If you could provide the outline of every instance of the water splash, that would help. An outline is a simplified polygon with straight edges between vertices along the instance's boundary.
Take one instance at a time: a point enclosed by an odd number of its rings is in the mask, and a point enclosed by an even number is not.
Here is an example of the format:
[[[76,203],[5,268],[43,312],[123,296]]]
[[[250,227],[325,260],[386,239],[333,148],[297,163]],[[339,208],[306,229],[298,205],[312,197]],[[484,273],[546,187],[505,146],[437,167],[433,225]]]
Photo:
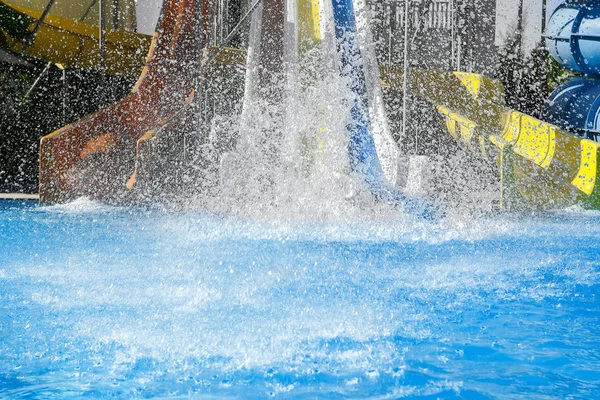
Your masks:
[[[223,156],[220,173],[221,177],[222,200],[227,204],[230,212],[248,215],[282,215],[324,218],[328,215],[334,218],[365,214],[365,209],[376,215],[389,207],[377,203],[354,167],[348,155],[349,148],[355,148],[349,142],[347,128],[352,122],[352,86],[345,82],[352,77],[338,71],[347,67],[338,56],[338,46],[331,2],[297,4],[302,2],[290,1],[286,3],[285,22],[280,21],[284,11],[276,2],[268,2],[258,7],[254,14],[251,26],[244,104],[240,124],[240,136],[236,150]],[[397,149],[389,133],[381,101],[375,55],[372,51],[365,51],[361,57],[367,59],[361,80],[366,84],[368,103],[365,110],[373,121],[377,147],[384,161],[382,172],[389,183],[395,183]],[[357,46],[369,39],[367,14],[362,11]],[[313,6],[312,14],[303,20],[299,15],[303,6]],[[318,3],[318,12],[313,11]],[[375,196],[378,201],[383,196]]]

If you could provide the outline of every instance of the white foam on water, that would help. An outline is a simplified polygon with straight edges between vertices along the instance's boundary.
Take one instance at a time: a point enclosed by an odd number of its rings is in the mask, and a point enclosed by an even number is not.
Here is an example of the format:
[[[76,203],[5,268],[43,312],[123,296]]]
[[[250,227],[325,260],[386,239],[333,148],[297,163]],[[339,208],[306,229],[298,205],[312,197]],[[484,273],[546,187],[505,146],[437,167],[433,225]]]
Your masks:
[[[109,205],[100,201],[92,199],[88,197],[80,197],[76,199],[65,203],[45,206],[34,209],[41,212],[71,214],[98,213],[113,212],[124,209],[124,207],[120,207]]]
[[[208,370],[220,373],[273,367],[307,377],[320,367],[333,375],[359,371],[361,376],[345,380],[348,387],[356,386],[365,380],[377,382],[383,372],[404,374],[404,358],[411,344],[435,340],[443,344],[467,339],[462,332],[448,331],[461,316],[474,309],[483,314],[491,305],[506,302],[523,303],[566,298],[576,286],[600,284],[599,263],[560,247],[563,237],[587,239],[600,235],[600,228],[589,224],[582,230],[578,218],[596,218],[598,214],[570,209],[556,215],[558,220],[530,217],[496,215],[470,219],[459,213],[436,225],[419,221],[387,205],[377,203],[349,172],[347,152],[347,89],[337,70],[331,17],[322,19],[325,39],[297,65],[286,59],[285,80],[272,82],[273,87],[256,88],[261,18],[256,12],[250,42],[244,111],[239,123],[240,139],[237,150],[230,156],[219,195],[208,203],[209,216],[194,212],[193,202],[178,214],[153,209],[147,217],[83,198],[64,205],[39,208],[35,218],[42,225],[53,218],[59,239],[40,257],[23,257],[0,269],[2,282],[27,282],[21,295],[23,306],[38,305],[53,316],[51,327],[60,327],[59,332],[40,331],[32,339],[34,345],[56,332],[75,347],[67,358],[89,350],[99,363],[106,363],[112,377],[122,378],[134,369],[137,361],[149,358],[164,363],[178,375]],[[462,382],[444,381],[397,388],[391,396],[433,395],[444,390],[459,392]],[[377,87],[377,76],[364,14],[359,24],[370,86]],[[371,112],[378,138],[389,139],[379,93],[373,91]],[[274,395],[295,392],[294,383],[271,385]],[[166,371],[152,371],[136,379],[142,386]],[[278,92],[284,95],[278,104],[268,97]],[[389,180],[394,181],[390,166],[383,162]],[[97,236],[90,236],[95,223],[102,228]],[[448,357],[436,354],[436,359],[445,364]],[[51,349],[59,357],[69,350]],[[387,158],[395,158],[393,147],[387,154]],[[75,348],[79,342],[92,348]],[[66,217],[70,226],[60,226]]]
[[[459,353],[477,345],[501,357],[549,357],[546,349],[531,349],[542,340],[562,340],[563,314],[573,322],[574,340],[588,337],[587,326],[568,316],[579,306],[572,304],[579,294],[600,283],[600,264],[592,257],[599,228],[592,217],[569,214],[554,216],[497,215],[441,224],[406,224],[398,213],[375,214],[375,219],[298,221],[286,217],[262,219],[250,217],[208,215],[190,211],[174,213],[156,209],[133,212],[108,206],[92,213],[89,206],[70,212],[9,211],[30,223],[33,232],[51,224],[51,235],[42,247],[22,240],[13,248],[21,254],[0,267],[0,277],[6,289],[19,288],[3,298],[17,310],[2,365],[11,370],[32,365],[53,366],[73,380],[92,385],[105,394],[114,382],[147,390],[171,380],[198,379],[186,385],[201,394],[204,380],[216,375],[210,387],[247,393],[267,387],[274,395],[302,395],[316,378],[320,390],[326,390],[323,376],[337,377],[330,389],[339,394],[388,384],[387,397],[461,392],[465,374],[480,376],[500,373],[470,370],[478,357]],[[269,373],[289,378],[271,379]],[[229,376],[251,376],[251,381]],[[546,316],[557,318],[544,325]],[[89,221],[100,220],[98,228]]]
[[[127,215],[135,229],[106,242],[107,235],[90,249],[83,248],[72,254],[59,246],[36,263],[27,260],[10,268],[3,279],[28,279],[35,282],[28,299],[58,313],[64,326],[74,326],[70,334],[88,339],[100,346],[121,346],[114,367],[118,372],[145,357],[171,362],[188,358],[203,360],[213,368],[229,371],[284,364],[293,369],[305,363],[297,358],[304,354],[352,370],[369,371],[392,362],[386,338],[398,335],[414,341],[437,337],[440,313],[460,313],[474,305],[498,301],[539,301],[549,298],[560,298],[571,285],[599,283],[598,266],[594,261],[571,262],[568,254],[549,254],[542,248],[515,252],[506,260],[507,247],[494,251],[493,243],[506,247],[511,238],[549,240],[539,234],[556,222],[535,219],[528,222],[503,216],[460,227],[406,229],[406,225],[387,222],[296,224],[220,218],[191,214],[158,213],[147,221]],[[357,344],[347,349],[331,350],[323,344],[343,338]],[[550,271],[573,284],[558,285],[541,277]],[[577,229],[577,223],[567,220],[558,224],[568,233]],[[107,216],[106,229],[112,231],[112,216],[119,220],[121,211]],[[86,207],[79,214],[82,219],[90,218]],[[124,250],[110,252],[115,246]]]

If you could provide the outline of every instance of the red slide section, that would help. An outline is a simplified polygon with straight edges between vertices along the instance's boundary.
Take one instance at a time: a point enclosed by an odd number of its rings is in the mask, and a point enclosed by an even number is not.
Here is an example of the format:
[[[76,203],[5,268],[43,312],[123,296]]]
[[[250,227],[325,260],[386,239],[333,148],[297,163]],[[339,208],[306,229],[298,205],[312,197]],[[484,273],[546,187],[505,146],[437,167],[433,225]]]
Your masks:
[[[42,138],[40,150],[40,202],[45,203],[63,202],[82,196],[89,196],[100,200],[122,202],[133,197],[139,182],[140,169],[144,169],[143,160],[144,154],[151,150],[149,144],[156,133],[168,125],[175,126],[183,123],[193,101],[198,68],[200,64],[201,0],[166,0],[161,15],[144,70],[132,91],[126,98],[72,125],[67,126]]]

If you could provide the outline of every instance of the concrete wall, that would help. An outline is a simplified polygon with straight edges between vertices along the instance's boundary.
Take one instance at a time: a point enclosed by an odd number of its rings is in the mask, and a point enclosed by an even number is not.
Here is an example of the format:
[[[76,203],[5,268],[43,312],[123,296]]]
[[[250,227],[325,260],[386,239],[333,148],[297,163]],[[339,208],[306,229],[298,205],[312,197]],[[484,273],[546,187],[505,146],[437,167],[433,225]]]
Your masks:
[[[543,8],[544,0],[496,0],[496,27],[495,42],[496,46],[503,46],[508,38],[513,35],[517,28],[519,20],[519,7],[522,3],[522,49],[525,54],[529,53],[542,41],[544,32],[542,31],[544,23],[544,19],[547,21],[557,7],[566,0],[546,0],[546,16],[543,15]]]

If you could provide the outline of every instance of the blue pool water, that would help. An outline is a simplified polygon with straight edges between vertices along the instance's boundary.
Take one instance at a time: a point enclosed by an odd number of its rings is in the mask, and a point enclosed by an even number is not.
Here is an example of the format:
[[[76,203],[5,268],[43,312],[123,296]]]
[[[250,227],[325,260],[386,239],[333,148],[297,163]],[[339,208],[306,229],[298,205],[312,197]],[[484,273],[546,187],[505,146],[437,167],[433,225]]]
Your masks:
[[[381,218],[370,222],[297,222],[255,221],[207,215],[199,212],[171,213],[163,210],[114,208],[84,201],[67,206],[39,207],[30,202],[0,201],[0,398],[103,398],[107,397],[256,398],[588,398],[600,397],[600,214],[572,211],[539,216],[497,215],[435,225]]]

